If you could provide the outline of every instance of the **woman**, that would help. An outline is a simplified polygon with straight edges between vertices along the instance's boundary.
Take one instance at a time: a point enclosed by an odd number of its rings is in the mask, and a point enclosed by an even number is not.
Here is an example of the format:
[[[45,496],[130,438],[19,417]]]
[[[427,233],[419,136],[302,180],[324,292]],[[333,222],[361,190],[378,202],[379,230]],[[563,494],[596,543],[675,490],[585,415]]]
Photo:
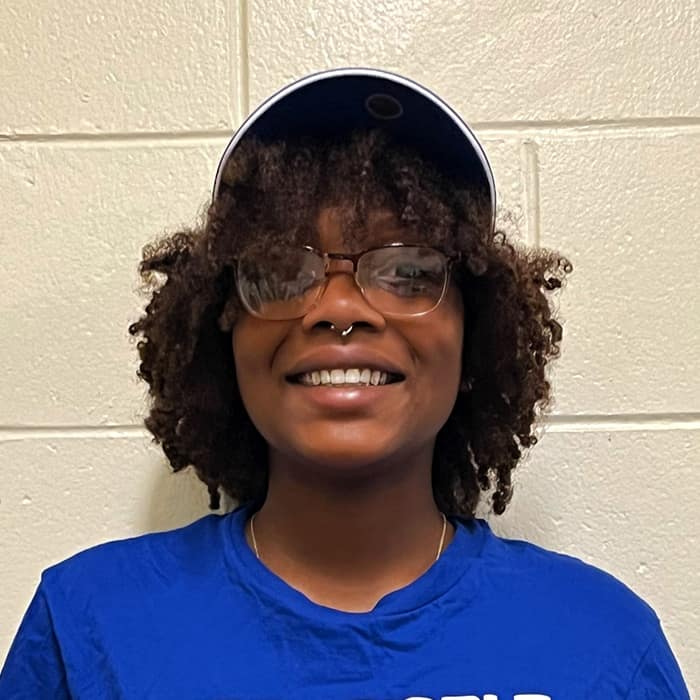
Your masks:
[[[544,369],[558,353],[562,329],[553,316],[550,296],[572,267],[557,253],[513,246],[495,228],[495,189],[488,162],[476,138],[449,106],[417,84],[391,73],[348,68],[308,76],[270,97],[240,128],[221,159],[211,207],[202,226],[173,235],[145,249],[141,270],[153,293],[144,316],[129,329],[139,340],[140,376],[149,383],[153,403],[146,423],[176,471],[192,464],[218,509],[221,490],[239,504],[228,516],[211,514],[182,529],[98,545],[46,570],[13,644],[0,680],[2,698],[303,698],[387,700],[445,699],[498,700],[689,698],[679,669],[653,609],[613,577],[577,559],[495,536],[486,521],[474,516],[482,491],[490,491],[493,512],[503,514],[512,496],[511,475],[524,450],[535,444],[535,421],[551,396]]]

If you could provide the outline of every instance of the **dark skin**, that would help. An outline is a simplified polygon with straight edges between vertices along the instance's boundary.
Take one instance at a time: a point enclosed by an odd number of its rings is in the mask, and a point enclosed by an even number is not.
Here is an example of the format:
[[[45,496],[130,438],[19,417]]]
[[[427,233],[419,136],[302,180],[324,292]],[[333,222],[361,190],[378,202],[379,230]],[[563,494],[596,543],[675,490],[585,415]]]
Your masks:
[[[269,484],[266,499],[253,522],[261,561],[276,575],[317,603],[337,609],[358,612],[370,611],[383,596],[416,580],[434,564],[444,522],[432,494],[431,473],[435,437],[452,410],[460,382],[464,314],[460,291],[451,284],[441,304],[426,316],[405,319],[386,318],[369,306],[353,281],[350,261],[334,261],[328,285],[318,305],[302,318],[286,321],[267,321],[245,313],[233,328],[232,343],[241,396],[252,421],[269,445]],[[401,384],[378,390],[378,399],[369,406],[332,409],[314,404],[302,396],[307,389],[288,384],[285,377],[300,357],[312,349],[339,345],[357,345],[376,352],[397,362],[406,378]],[[337,207],[325,206],[318,212],[317,225],[322,249],[346,253]],[[408,241],[390,211],[378,210],[370,218],[365,247],[391,241]],[[329,325],[342,329],[354,324],[352,335],[342,339]],[[444,553],[455,533],[448,520],[443,547]],[[253,549],[248,522],[245,536]]]
[[[451,414],[435,440],[431,487],[433,498],[441,510],[464,519],[468,529],[485,492],[496,516],[504,513],[512,497],[512,475],[524,451],[536,444],[535,425],[552,400],[546,370],[559,353],[563,327],[556,319],[552,296],[564,283],[572,265],[555,250],[528,249],[491,227],[491,209],[484,192],[461,188],[442,177],[414,152],[397,147],[380,129],[354,133],[343,143],[273,144],[244,139],[227,174],[226,186],[200,225],[165,236],[144,248],[140,272],[150,299],[142,316],[128,330],[138,341],[138,376],[148,383],[151,405],[144,423],[176,472],[191,468],[209,491],[210,508],[218,510],[222,493],[236,503],[263,504],[268,494],[270,443],[274,470],[272,493],[259,521],[261,557],[281,572],[272,548],[283,545],[298,570],[316,572],[314,552],[327,563],[337,549],[315,543],[310,555],[299,557],[300,544],[319,531],[302,519],[303,488],[284,501],[295,516],[284,517],[279,495],[283,477],[317,475],[313,492],[332,499],[335,528],[345,499],[360,494],[368,479],[377,480],[358,501],[365,517],[372,514],[372,492],[393,475],[413,474],[412,461],[399,462],[395,455],[412,440],[429,452],[430,435],[406,430],[419,411],[414,403],[393,422],[383,417],[392,411],[387,405],[375,421],[344,416],[345,434],[371,432],[383,424],[382,444],[335,442],[326,455],[314,448],[324,431],[310,430],[280,409],[289,396],[281,379],[284,363],[295,363],[309,348],[325,343],[338,352],[372,343],[396,353],[414,369],[436,369],[422,358],[433,325],[431,318],[386,322],[376,316],[361,320],[347,339],[331,333],[328,320],[316,317],[316,324],[262,322],[247,318],[235,291],[232,264],[246,242],[256,240],[268,258],[285,239],[318,245],[314,222],[323,205],[345,203],[345,239],[353,253],[362,250],[368,212],[385,207],[394,211],[408,233],[463,257],[453,266],[460,293],[447,299],[464,300],[464,336],[457,330],[448,353],[451,360],[463,342],[461,386]],[[418,523],[409,546],[423,546],[421,533],[427,532],[425,511],[435,511],[427,494],[427,456],[420,458],[418,485],[381,506],[369,526],[373,537],[387,529],[374,523],[398,503],[411,501],[411,518],[396,519],[405,534]],[[337,312],[350,317],[369,313],[341,267],[333,278],[322,316]],[[457,368],[444,362],[448,376],[436,403],[451,403]],[[410,570],[398,558],[387,572],[374,570],[382,589],[390,588],[392,571]],[[245,393],[244,403],[236,375],[230,337],[233,330]],[[334,301],[338,288],[349,293],[350,313]],[[338,425],[316,419],[314,424],[338,435]],[[350,573],[371,573],[377,557],[367,556],[369,564]],[[275,401],[263,399],[252,380],[271,391]],[[303,511],[322,516],[324,504],[316,502]],[[272,533],[272,516],[291,525]],[[256,332],[265,355],[256,363]],[[343,449],[356,460],[342,463],[337,452]],[[440,421],[420,424],[433,433]],[[416,565],[401,582],[421,573]],[[434,311],[438,319],[449,306]]]

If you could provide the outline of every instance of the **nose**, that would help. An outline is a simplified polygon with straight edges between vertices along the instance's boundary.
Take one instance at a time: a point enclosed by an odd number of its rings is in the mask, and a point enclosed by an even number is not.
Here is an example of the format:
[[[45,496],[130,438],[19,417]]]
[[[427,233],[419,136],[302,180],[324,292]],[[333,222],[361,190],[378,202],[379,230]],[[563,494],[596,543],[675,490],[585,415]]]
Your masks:
[[[379,312],[369,305],[355,281],[352,260],[333,259],[329,261],[325,286],[316,304],[302,319],[302,326],[304,330],[310,332],[316,327],[331,324],[338,329],[346,329],[352,324],[354,328],[364,326],[380,332],[386,325],[386,320]]]

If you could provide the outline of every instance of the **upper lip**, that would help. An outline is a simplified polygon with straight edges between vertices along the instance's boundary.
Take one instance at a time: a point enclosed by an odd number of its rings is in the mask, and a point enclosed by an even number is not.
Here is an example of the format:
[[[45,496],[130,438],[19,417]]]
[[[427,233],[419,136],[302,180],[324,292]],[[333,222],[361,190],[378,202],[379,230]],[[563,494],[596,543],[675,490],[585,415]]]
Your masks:
[[[287,378],[304,373],[322,369],[336,369],[367,368],[404,376],[405,373],[394,360],[388,358],[379,352],[364,348],[336,347],[320,348],[306,354],[298,360],[296,364],[285,374]]]

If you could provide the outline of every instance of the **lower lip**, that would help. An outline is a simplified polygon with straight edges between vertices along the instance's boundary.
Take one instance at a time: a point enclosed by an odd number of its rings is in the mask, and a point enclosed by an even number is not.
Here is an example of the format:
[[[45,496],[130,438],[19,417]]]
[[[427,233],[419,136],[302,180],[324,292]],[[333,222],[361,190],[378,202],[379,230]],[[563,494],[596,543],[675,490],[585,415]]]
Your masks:
[[[296,383],[289,383],[291,387],[299,389],[299,393],[304,399],[322,407],[334,409],[367,407],[373,405],[377,400],[391,395],[406,382],[404,380],[388,384],[351,387],[313,386],[308,386]]]

